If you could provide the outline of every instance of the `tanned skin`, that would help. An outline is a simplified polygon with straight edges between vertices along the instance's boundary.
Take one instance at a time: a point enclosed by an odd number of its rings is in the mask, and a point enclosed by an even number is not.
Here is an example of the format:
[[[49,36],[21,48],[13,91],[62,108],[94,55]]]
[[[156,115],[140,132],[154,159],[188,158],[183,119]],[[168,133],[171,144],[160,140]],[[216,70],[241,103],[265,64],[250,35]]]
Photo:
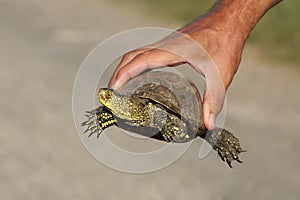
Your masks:
[[[207,129],[212,130],[215,126],[215,119],[222,108],[226,91],[231,83],[234,76],[239,66],[244,45],[250,33],[267,11],[282,0],[220,0],[215,3],[212,9],[202,16],[178,30],[183,35],[188,36],[201,45],[207,52],[213,60],[221,76],[221,81],[217,81],[211,66],[206,66],[202,64],[192,63],[178,55],[166,50],[167,49],[183,49],[189,45],[185,37],[179,36],[175,33],[170,35],[155,43],[129,52],[124,55],[119,65],[115,71],[110,81],[109,86],[115,89],[119,88],[123,85],[130,79],[148,69],[158,68],[164,66],[175,66],[184,63],[188,63],[198,71],[204,75],[206,79],[206,89],[203,102],[204,122]],[[191,51],[190,58],[194,56]]]

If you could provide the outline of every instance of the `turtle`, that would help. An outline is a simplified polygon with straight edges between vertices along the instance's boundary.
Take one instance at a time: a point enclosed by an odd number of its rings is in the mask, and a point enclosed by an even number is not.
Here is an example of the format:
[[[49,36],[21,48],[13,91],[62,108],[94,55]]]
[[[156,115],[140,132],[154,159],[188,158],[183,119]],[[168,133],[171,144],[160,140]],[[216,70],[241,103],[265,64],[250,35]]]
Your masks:
[[[183,143],[188,142],[198,137],[206,140],[218,154],[222,160],[226,162],[232,168],[232,161],[242,162],[239,158],[239,153],[246,152],[242,148],[237,137],[227,130],[222,128],[217,127],[213,130],[208,130],[205,126],[203,121],[202,100],[198,89],[195,84],[180,74],[168,71],[151,71],[142,74],[132,79],[128,82],[118,91],[108,88],[100,88],[98,95],[99,101],[102,105],[91,111],[86,111],[87,120],[82,123],[82,126],[87,126],[85,132],[90,132],[89,137],[96,133],[97,139],[104,129],[113,126],[117,126],[123,129],[135,132],[144,136],[166,142],[179,143]]]

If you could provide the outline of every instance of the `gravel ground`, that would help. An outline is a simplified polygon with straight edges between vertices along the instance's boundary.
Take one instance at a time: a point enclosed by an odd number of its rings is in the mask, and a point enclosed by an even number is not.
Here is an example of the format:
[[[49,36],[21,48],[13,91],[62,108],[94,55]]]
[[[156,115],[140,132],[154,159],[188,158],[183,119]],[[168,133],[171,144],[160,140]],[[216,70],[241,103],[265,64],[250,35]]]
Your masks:
[[[102,165],[89,154],[82,145],[76,132],[72,116],[72,89],[75,76],[82,60],[96,44],[113,34],[130,28],[148,26],[171,26],[167,22],[151,19],[129,5],[119,5],[103,0],[47,1],[28,0],[24,1],[8,0],[0,0],[0,50],[1,54],[0,65],[1,69],[0,78],[0,124],[0,199],[20,200],[53,199],[171,199],[175,200],[194,199],[238,200],[243,199],[300,199],[300,174],[299,170],[300,164],[298,152],[300,152],[300,102],[300,71],[290,67],[276,66],[256,59],[251,49],[247,48],[238,74],[228,93],[227,117],[225,126],[236,133],[248,151],[241,158],[246,162],[241,165],[235,164],[233,170],[225,166],[213,152],[202,161],[197,158],[200,143],[197,140],[181,158],[169,167],[153,173],[137,175],[118,172]]]

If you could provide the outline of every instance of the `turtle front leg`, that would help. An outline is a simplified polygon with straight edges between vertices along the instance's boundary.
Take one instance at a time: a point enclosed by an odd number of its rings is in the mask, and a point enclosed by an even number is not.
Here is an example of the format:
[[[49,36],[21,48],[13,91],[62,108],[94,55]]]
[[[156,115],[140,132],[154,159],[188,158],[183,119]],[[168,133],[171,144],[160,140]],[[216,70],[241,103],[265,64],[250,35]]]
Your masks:
[[[89,137],[90,137],[95,133],[97,133],[97,137],[98,139],[103,130],[111,126],[116,125],[116,119],[114,119],[114,118],[111,112],[110,112],[102,106],[100,106],[94,110],[90,111],[86,111],[87,114],[85,116],[89,118],[80,125],[85,126],[87,126],[87,129],[83,132],[85,133],[89,131],[90,131]]]
[[[211,131],[207,131],[207,132],[205,136],[205,140],[211,145],[212,145],[213,149],[217,151],[222,160],[227,162],[230,168],[231,167],[232,168],[231,162],[235,160],[236,161],[242,163],[242,162],[239,158],[239,154],[247,151],[242,149],[238,139],[233,134],[226,130],[221,128],[215,128],[215,129]]]

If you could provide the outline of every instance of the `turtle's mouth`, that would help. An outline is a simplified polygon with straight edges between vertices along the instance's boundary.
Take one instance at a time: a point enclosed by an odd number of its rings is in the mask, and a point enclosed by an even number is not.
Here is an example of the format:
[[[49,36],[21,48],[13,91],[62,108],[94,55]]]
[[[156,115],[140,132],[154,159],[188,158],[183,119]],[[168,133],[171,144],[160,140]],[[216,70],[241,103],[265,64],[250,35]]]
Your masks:
[[[104,106],[109,110],[110,110],[111,112],[112,108],[111,104],[106,101],[105,101],[102,99],[100,99],[100,103]]]
[[[130,97],[128,97],[125,95],[120,94],[114,90],[113,90],[109,88],[101,88],[99,91],[98,95],[99,101],[105,108],[111,112],[116,116],[122,119],[128,120],[132,120],[131,115],[132,111],[132,105],[133,105]]]
[[[99,91],[98,95],[99,101],[102,105],[106,107],[107,109],[112,110],[112,100],[114,95],[114,91],[112,89],[106,88],[101,88]]]

